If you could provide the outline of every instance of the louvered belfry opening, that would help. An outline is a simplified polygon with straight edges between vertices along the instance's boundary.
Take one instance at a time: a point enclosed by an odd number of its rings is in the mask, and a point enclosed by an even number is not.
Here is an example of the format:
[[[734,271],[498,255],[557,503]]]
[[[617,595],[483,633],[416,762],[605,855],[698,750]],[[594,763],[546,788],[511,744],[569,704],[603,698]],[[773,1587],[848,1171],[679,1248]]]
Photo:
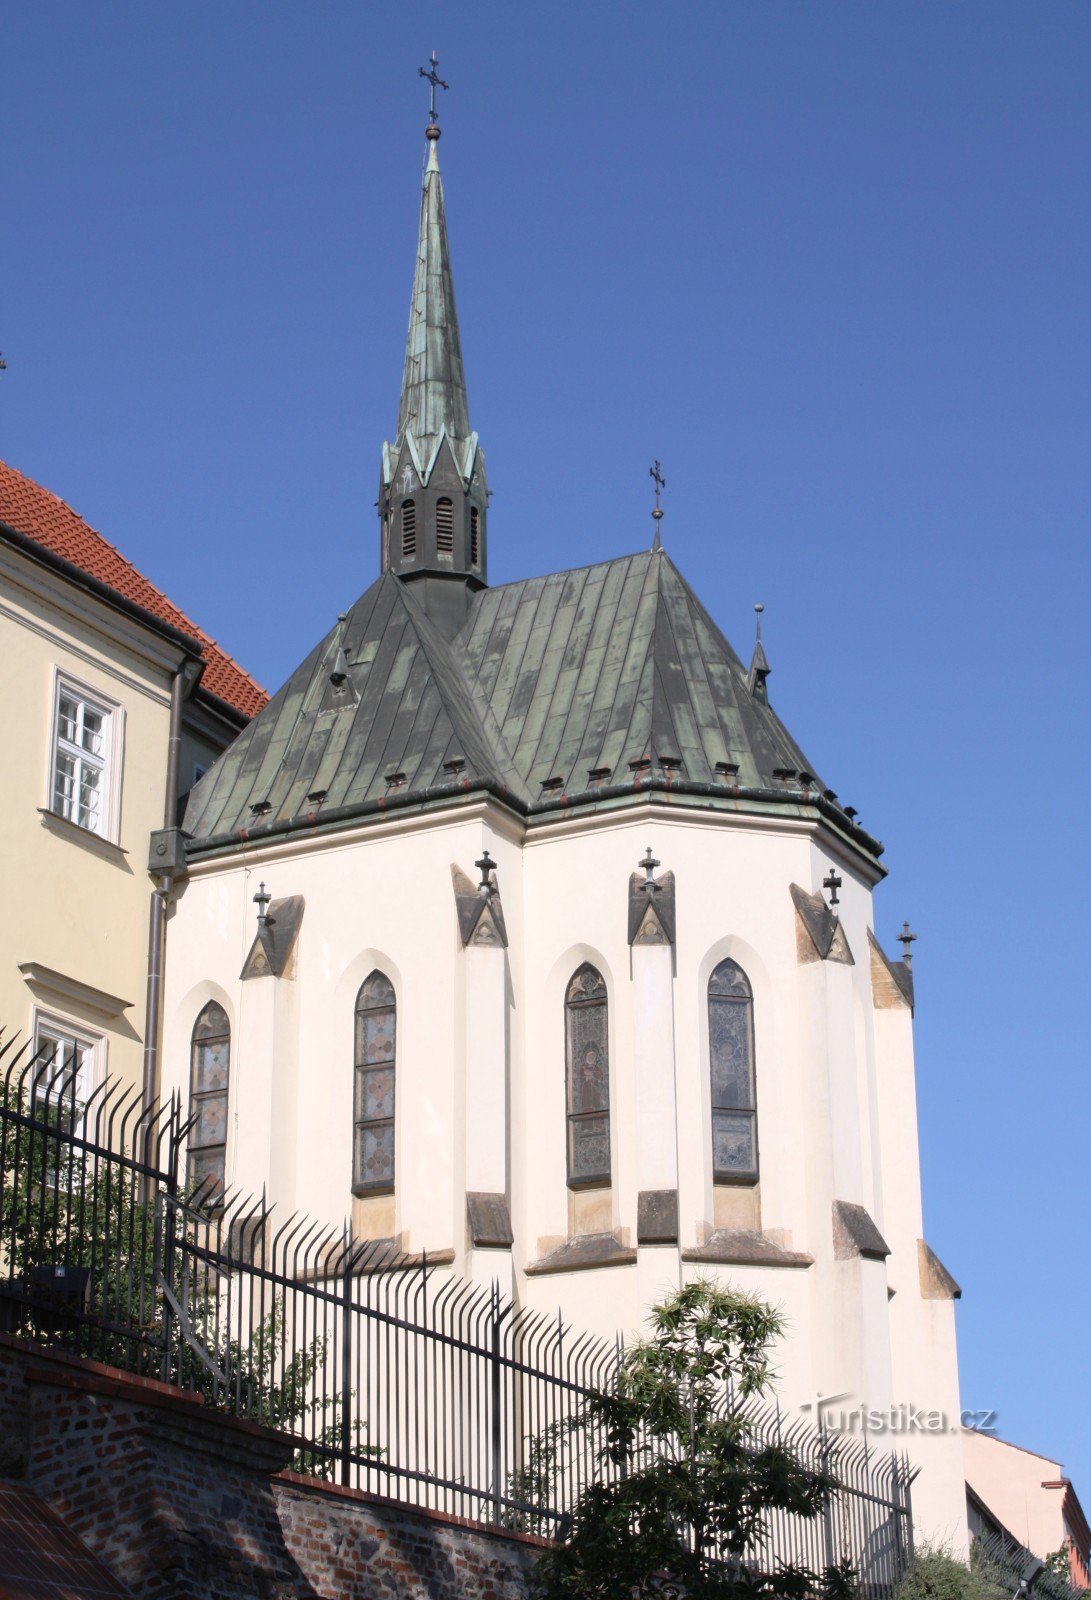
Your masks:
[[[470,514],[470,555],[471,565],[476,568],[480,566],[480,513],[478,507],[471,507]]]
[[[414,557],[416,553],[416,506],[414,500],[410,499],[403,502],[401,509],[401,535],[402,559],[408,559]]]
[[[437,552],[442,555],[449,555],[453,553],[454,537],[454,510],[452,500],[448,497],[440,497],[436,504],[436,526]]]

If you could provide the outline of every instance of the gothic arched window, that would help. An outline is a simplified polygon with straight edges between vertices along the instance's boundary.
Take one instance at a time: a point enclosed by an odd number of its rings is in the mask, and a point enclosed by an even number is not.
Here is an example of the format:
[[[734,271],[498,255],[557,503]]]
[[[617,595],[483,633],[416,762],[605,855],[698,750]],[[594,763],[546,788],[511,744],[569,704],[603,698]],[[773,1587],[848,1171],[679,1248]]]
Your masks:
[[[453,503],[449,497],[440,497],[436,502],[437,552],[447,554],[452,553],[454,538]]]
[[[609,1185],[611,1174],[609,1108],[608,1017],[606,986],[600,972],[585,962],[569,981],[565,1001],[568,1152],[568,1182],[570,1187]]]
[[[402,555],[403,559],[414,557],[416,552],[416,510],[415,503],[411,498],[403,502],[401,509],[401,535]]]
[[[723,1182],[756,1182],[758,1173],[752,989],[744,971],[731,959],[720,962],[711,975],[708,990],[713,1162],[714,1179]]]
[[[363,983],[358,993],[355,1008],[353,1188],[356,1193],[393,1191],[395,1160],[394,1131],[396,1051],[396,1009],[394,989],[388,978],[376,969]]]
[[[227,1133],[230,1060],[230,1027],[226,1013],[218,1002],[208,1002],[199,1015],[192,1031],[190,1114],[194,1120],[188,1136],[187,1177],[190,1187],[212,1182],[217,1188],[224,1185]]]

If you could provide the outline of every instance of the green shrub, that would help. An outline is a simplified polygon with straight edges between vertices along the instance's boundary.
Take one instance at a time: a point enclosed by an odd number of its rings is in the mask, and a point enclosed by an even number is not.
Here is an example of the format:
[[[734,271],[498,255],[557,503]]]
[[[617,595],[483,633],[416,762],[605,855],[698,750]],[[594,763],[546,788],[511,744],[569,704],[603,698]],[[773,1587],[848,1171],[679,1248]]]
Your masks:
[[[910,1568],[896,1591],[896,1600],[1010,1600],[1010,1591],[992,1578],[987,1570],[966,1564],[945,1550],[925,1547],[918,1551]]]

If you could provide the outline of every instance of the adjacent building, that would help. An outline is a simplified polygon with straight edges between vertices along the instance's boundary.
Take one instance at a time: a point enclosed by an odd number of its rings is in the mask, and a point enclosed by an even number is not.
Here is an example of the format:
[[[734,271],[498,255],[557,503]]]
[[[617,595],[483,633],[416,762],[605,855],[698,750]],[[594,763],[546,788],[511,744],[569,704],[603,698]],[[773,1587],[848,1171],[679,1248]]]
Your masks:
[[[1075,1490],[1059,1462],[986,1433],[967,1430],[964,1440],[970,1534],[993,1541],[990,1547],[1004,1554],[1022,1549],[1042,1562],[1062,1551],[1066,1558],[1068,1582],[1075,1591],[1091,1590],[1091,1529]]]
[[[0,934],[0,1028],[9,1044],[14,1036],[75,1062],[81,1099],[109,1074],[136,1090],[153,1070],[165,909],[162,872],[149,877],[149,837],[174,819],[182,797],[268,699],[263,689],[63,500],[11,467],[0,462],[0,647],[5,695],[5,758],[0,767],[0,802],[5,820],[3,851],[4,916]]]

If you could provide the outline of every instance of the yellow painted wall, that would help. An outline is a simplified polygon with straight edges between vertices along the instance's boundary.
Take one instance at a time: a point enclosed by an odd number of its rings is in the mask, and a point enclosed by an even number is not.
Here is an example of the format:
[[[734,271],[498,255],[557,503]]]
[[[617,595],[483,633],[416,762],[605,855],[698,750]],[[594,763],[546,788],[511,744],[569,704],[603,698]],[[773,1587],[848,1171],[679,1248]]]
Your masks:
[[[0,655],[4,760],[0,764],[4,914],[0,922],[0,1028],[26,1037],[33,1029],[35,1008],[102,1036],[94,1067],[138,1085],[141,1078],[150,883],[146,868],[149,832],[162,825],[168,737],[170,678],[181,653],[165,640],[16,553],[4,549],[0,553]],[[124,720],[121,760],[117,845],[43,813],[48,810],[54,685],[56,669],[122,708]],[[131,1004],[115,1016],[60,989],[27,980],[19,966],[30,961]]]

